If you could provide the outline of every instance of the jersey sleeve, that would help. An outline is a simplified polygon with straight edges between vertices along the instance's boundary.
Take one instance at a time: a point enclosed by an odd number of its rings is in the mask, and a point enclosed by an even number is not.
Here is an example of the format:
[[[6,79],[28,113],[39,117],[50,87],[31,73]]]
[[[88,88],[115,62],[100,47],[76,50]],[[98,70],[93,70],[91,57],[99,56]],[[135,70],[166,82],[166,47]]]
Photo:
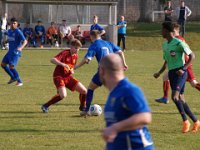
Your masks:
[[[128,93],[126,97],[124,102],[124,106],[127,107],[128,110],[134,114],[139,113],[145,112],[149,112],[151,111],[149,107],[146,99],[141,89],[137,87],[134,87],[134,88],[126,92],[127,93]]]
[[[18,30],[19,36],[21,40],[21,41],[25,41],[26,39],[22,31],[20,30]]]
[[[96,53],[93,46],[90,46],[85,56],[85,58],[89,59],[90,61],[96,54]]]
[[[188,44],[184,42],[180,42],[180,46],[181,46],[183,50],[186,55],[190,55],[192,52],[192,51],[188,45]]]
[[[108,43],[110,44],[112,48],[114,53],[116,53],[122,50],[121,49],[119,46],[118,46],[110,42]]]

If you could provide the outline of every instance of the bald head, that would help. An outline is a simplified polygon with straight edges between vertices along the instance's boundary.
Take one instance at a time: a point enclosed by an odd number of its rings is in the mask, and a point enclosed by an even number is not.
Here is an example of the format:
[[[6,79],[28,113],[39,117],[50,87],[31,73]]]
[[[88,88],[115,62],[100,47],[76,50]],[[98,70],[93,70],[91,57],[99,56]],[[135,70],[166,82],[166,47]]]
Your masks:
[[[111,54],[110,54],[102,59],[100,63],[100,67],[101,67],[108,72],[110,72],[110,73],[123,71],[123,63],[121,57],[117,54],[113,54],[115,53]]]

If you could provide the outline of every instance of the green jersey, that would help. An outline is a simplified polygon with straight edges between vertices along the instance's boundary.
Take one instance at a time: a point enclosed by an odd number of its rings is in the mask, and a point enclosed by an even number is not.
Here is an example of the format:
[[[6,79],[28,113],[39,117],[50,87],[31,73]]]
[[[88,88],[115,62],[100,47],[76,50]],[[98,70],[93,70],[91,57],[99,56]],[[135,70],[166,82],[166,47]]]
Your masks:
[[[185,63],[185,59],[184,55],[187,54],[185,55],[190,55],[192,52],[189,47],[186,43],[176,38],[173,38],[171,42],[170,40],[169,44],[168,41],[165,42],[162,47],[163,49],[163,57],[165,61],[166,61],[168,66],[168,70],[170,70],[178,68],[183,67]]]

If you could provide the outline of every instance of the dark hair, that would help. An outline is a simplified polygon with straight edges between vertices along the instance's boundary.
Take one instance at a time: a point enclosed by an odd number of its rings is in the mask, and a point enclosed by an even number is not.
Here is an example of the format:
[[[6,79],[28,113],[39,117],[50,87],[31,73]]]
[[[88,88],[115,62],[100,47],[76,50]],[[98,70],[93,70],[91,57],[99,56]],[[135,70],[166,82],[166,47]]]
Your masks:
[[[12,17],[10,21],[13,22],[18,22],[16,18],[13,17],[13,19]]]
[[[100,32],[97,30],[92,30],[91,32],[90,30],[90,35],[96,38],[100,35]]]
[[[173,28],[176,29],[180,29],[180,25],[177,23],[173,23]]]
[[[164,22],[163,24],[162,22],[162,27],[170,32],[173,32],[174,31],[174,27],[172,23],[170,22]]]

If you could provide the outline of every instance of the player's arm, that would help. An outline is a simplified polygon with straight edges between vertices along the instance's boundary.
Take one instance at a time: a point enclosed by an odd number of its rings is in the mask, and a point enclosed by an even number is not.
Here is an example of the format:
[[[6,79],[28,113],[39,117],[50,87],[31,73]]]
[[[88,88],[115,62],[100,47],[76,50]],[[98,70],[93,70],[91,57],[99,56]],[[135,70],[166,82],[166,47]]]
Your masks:
[[[153,74],[155,75],[152,75],[156,78],[158,78],[160,75],[161,74],[164,72],[167,66],[167,62],[165,61],[163,65],[159,71]]]
[[[104,35],[106,33],[104,29],[102,30],[101,31],[100,36]]]
[[[70,67],[66,64],[62,62],[56,58],[52,58],[50,61],[52,62],[50,63],[54,63],[53,64],[61,66],[68,69],[69,71],[70,69]]]
[[[140,113],[133,115],[127,119],[124,120],[113,124],[112,126],[106,128],[102,131],[102,135],[105,141],[110,142],[112,142],[115,138],[119,132],[131,130],[135,130],[141,128],[142,128],[146,125],[151,123],[152,119],[151,114],[150,112],[144,112]]]
[[[125,72],[128,68],[128,65],[126,63],[124,53],[121,51],[118,52],[118,53],[122,60],[124,67]]]
[[[84,58],[81,62],[76,65],[75,64],[74,70],[78,69],[79,68],[85,64],[88,64],[91,60],[87,58]]]

